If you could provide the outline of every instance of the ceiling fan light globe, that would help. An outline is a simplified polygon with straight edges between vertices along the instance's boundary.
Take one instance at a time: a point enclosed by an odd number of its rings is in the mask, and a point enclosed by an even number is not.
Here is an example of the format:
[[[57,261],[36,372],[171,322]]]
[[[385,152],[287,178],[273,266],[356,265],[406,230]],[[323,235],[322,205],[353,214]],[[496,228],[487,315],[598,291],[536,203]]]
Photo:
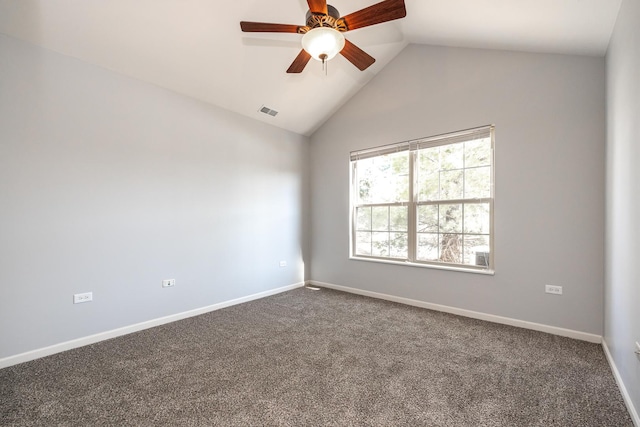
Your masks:
[[[324,61],[329,60],[336,56],[344,47],[345,43],[345,39],[342,33],[332,28],[322,27],[318,27],[307,32],[302,39],[302,48],[313,58],[319,61]]]

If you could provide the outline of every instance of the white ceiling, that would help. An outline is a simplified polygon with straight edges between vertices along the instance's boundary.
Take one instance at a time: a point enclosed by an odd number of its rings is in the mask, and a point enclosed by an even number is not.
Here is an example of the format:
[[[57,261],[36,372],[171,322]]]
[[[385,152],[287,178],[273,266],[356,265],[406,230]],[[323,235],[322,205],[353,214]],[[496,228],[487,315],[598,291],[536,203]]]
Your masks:
[[[328,75],[323,74],[320,63],[311,60],[302,74],[294,75],[285,72],[300,50],[300,34],[241,33],[239,25],[241,20],[303,25],[307,8],[306,0],[239,0],[228,2],[211,0],[0,0],[0,32],[35,44],[301,134],[310,135],[345,102],[362,87],[409,43],[603,56],[606,51],[621,0],[406,0],[407,18],[349,32],[346,37],[378,60],[363,73],[340,56],[328,63]],[[329,0],[344,15],[374,4],[378,0]],[[262,105],[280,111],[276,118],[257,112]]]

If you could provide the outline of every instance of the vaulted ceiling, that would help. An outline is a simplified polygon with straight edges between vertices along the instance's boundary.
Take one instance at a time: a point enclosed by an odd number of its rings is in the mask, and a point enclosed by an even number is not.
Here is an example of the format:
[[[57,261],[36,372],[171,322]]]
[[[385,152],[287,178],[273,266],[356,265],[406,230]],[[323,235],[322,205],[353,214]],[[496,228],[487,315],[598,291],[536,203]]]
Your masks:
[[[289,74],[285,72],[300,50],[300,34],[241,33],[239,24],[241,20],[303,25],[308,7],[305,0],[238,0],[230,2],[213,0],[0,0],[0,32],[5,34],[236,112],[300,134],[310,135],[403,49],[409,43],[417,43],[450,46],[601,56],[605,54],[621,0],[406,0],[407,18],[345,33],[347,38],[378,60],[363,73],[340,56],[330,61],[326,76],[318,62],[311,61],[302,74]],[[344,15],[374,4],[380,0],[329,0]],[[275,118],[258,111],[263,105],[280,112]]]

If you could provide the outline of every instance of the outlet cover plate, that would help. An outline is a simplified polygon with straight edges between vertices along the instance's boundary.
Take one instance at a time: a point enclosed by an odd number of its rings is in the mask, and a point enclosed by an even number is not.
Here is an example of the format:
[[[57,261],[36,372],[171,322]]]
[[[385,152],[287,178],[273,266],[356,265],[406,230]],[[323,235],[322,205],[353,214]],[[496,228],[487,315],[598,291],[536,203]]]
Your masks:
[[[74,304],[84,303],[93,301],[92,300],[92,292],[89,292],[85,293],[73,294],[73,300]]]
[[[558,295],[562,295],[563,293],[563,291],[562,286],[552,285],[545,285],[545,292],[548,293]]]
[[[284,261],[280,261],[279,264],[280,267],[285,267],[287,266],[287,262],[283,260]]]
[[[162,280],[162,286],[163,288],[170,287],[174,287],[176,282],[175,279],[166,279]]]

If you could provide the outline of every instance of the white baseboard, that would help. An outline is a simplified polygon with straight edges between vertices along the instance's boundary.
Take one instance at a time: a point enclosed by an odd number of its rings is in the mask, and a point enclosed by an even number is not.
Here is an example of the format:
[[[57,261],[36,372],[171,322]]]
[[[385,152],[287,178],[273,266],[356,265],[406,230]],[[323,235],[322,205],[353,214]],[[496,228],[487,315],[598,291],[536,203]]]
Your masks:
[[[68,341],[0,359],[0,369],[68,350],[124,335],[161,325],[206,313],[284,292],[304,286],[303,282],[298,283],[274,289],[219,303],[139,323]]]
[[[539,331],[580,340],[598,344],[602,342],[602,337],[598,335],[557,327],[516,319],[463,309],[406,298],[338,285],[316,281],[308,281],[310,285],[328,288],[394,302],[458,315],[471,318],[528,329]]]
[[[623,399],[631,417],[633,422],[636,427],[640,427],[640,417],[627,390],[625,385],[619,372],[612,356],[608,348],[606,341],[603,338],[602,345],[605,355],[610,366],[619,389],[620,389]]]

